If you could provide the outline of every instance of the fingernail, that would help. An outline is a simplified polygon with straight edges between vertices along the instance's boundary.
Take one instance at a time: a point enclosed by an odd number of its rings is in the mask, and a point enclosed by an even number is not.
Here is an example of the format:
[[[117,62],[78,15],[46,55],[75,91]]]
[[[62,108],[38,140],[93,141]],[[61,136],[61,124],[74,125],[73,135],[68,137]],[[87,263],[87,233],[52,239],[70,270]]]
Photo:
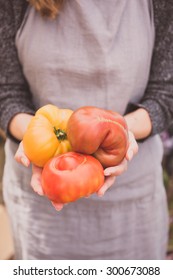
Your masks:
[[[106,176],[110,176],[111,175],[109,171],[105,171],[104,174]]]
[[[55,204],[51,202],[56,211],[61,211],[63,207],[63,205],[60,206]]]
[[[132,159],[133,155],[133,151],[131,149],[128,154],[128,160],[130,161]]]
[[[21,159],[22,164],[27,167],[28,167],[29,163],[27,159],[23,157]]]
[[[105,192],[99,192],[98,195],[99,197],[103,197],[104,193]]]
[[[41,186],[34,186],[33,188],[35,192],[41,196],[45,195],[44,194],[42,188],[39,187]]]
[[[45,194],[41,191],[37,191],[37,193],[41,196],[43,196]]]

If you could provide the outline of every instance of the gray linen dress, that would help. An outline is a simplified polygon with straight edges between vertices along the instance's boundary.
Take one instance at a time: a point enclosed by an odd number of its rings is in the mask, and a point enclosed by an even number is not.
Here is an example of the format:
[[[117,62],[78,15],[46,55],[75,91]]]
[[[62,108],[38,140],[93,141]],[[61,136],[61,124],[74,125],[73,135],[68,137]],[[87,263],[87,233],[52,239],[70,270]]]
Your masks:
[[[52,103],[62,108],[68,108],[75,109],[84,105],[91,105],[113,110],[123,114],[129,102],[138,102],[144,93],[149,74],[154,38],[152,1],[148,0],[79,0],[67,0],[59,16],[54,20],[43,19],[32,7],[28,8],[25,18],[16,36],[16,45],[25,76],[29,84],[33,97],[33,101],[37,108],[48,103]],[[4,197],[11,219],[17,259],[164,259],[166,250],[168,233],[168,218],[166,198],[163,184],[161,163],[163,151],[159,136],[154,136],[139,144],[139,152],[129,164],[128,169],[124,174],[118,177],[114,184],[101,199],[95,194],[88,198],[83,198],[64,207],[62,211],[56,212],[49,201],[44,197],[39,196],[30,188],[31,168],[25,168],[14,161],[13,156],[18,146],[8,139],[5,146],[6,160],[4,174]]]

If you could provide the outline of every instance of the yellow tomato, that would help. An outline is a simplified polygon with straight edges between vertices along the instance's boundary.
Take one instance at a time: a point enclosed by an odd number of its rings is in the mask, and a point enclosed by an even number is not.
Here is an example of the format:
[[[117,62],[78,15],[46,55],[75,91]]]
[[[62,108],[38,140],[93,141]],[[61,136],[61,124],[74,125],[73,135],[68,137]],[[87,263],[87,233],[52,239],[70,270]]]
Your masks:
[[[35,115],[31,120],[24,136],[23,141],[24,152],[31,162],[38,166],[43,167],[48,160],[57,154],[61,154],[66,152],[71,151],[71,146],[67,138],[66,130],[68,121],[73,111],[69,109],[60,109],[53,105],[49,104],[42,107],[37,111]]]

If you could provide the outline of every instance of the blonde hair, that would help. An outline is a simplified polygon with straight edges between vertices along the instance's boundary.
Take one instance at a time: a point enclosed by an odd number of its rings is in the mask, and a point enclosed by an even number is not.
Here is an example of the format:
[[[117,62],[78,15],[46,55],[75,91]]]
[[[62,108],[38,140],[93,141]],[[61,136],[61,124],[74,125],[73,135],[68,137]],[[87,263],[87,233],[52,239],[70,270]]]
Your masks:
[[[53,19],[56,17],[64,1],[65,0],[29,0],[29,2],[32,6],[36,7],[35,8],[42,16],[47,17]]]

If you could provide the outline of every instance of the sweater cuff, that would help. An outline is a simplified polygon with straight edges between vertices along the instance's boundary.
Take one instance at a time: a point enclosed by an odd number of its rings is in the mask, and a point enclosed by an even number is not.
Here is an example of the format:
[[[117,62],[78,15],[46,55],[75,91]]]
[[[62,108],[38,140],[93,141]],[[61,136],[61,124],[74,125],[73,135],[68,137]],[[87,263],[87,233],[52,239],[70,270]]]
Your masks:
[[[147,99],[138,104],[134,103],[129,103],[129,104],[125,113],[126,114],[134,111],[140,108],[141,108],[145,109],[148,113],[152,124],[152,130],[150,134],[150,136],[153,136],[160,133],[166,129],[165,116],[164,112],[161,107],[158,103],[151,99]]]
[[[167,125],[165,122],[165,114],[162,108],[158,103],[153,100],[145,99],[147,100],[143,100],[141,104],[137,105],[140,107],[138,108],[143,108],[148,112],[152,125],[152,130],[150,135],[153,136],[160,133],[165,130]]]

